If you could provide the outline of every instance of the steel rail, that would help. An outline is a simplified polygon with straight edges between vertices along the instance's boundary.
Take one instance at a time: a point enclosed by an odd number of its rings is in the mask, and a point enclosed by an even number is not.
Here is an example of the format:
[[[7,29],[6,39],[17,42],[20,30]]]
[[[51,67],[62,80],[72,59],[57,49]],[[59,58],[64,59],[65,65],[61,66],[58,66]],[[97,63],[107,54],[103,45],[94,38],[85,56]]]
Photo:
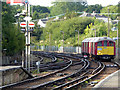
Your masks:
[[[101,64],[101,68],[97,69],[99,71],[93,75],[90,77],[89,77],[86,79],[82,81],[71,86],[64,89],[64,90],[68,90],[71,89],[76,88],[86,81],[88,81],[93,78],[97,76],[99,74],[105,69],[105,66],[102,62]]]
[[[45,78],[60,72],[65,70],[71,66],[72,64],[72,60],[69,60],[69,64],[65,67],[63,69],[57,70],[51,73],[49,73],[45,75],[38,77],[37,77],[30,79],[25,80],[20,82],[7,85],[0,87],[0,89],[5,89],[10,88],[15,86],[24,85],[22,84],[33,82],[39,80],[43,78]]]
[[[43,88],[45,86],[56,83],[57,82],[63,81],[68,78],[71,77],[76,76],[76,75],[81,73],[82,71],[86,70],[89,66],[89,61],[87,60],[83,60],[85,61],[81,60],[85,63],[84,64],[82,68],[76,72],[71,74],[71,75],[66,76],[62,78],[58,79],[54,81],[52,81],[38,85],[31,87],[30,89],[34,90],[37,89]]]

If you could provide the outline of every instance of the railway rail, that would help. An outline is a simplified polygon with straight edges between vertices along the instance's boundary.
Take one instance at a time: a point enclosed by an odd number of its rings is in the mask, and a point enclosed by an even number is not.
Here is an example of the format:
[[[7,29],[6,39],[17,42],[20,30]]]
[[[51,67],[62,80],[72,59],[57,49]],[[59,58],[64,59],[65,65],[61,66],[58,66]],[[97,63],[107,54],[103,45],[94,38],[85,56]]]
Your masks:
[[[55,60],[55,58],[59,58],[67,61],[63,61],[66,62],[66,66],[63,68],[55,71],[51,73],[46,74],[42,76],[31,79],[14,84],[1,87],[4,89],[9,89],[7,90],[14,88],[30,89],[34,90],[38,89],[61,90],[77,89],[79,88],[86,87],[90,88],[92,87],[90,83],[94,80],[101,80],[105,78],[105,76],[106,76],[114,72],[120,68],[120,65],[118,63],[114,62],[102,62],[94,60],[89,60],[85,59],[78,55],[71,54],[67,54],[59,53],[61,54],[55,53],[50,53],[38,52],[35,54],[39,55],[43,54],[50,56],[52,56]],[[56,65],[56,66],[59,65],[63,66],[63,63],[60,63]],[[55,66],[55,64],[56,63],[53,63],[51,64],[48,65]]]
[[[85,70],[89,67],[89,62],[86,60],[82,62],[84,62],[84,63],[82,67],[80,69],[78,66],[79,69],[75,71],[75,72],[68,75],[64,77],[57,79],[56,80],[45,83],[38,85],[36,85],[29,88],[32,89],[40,89],[44,88],[45,90],[45,86],[46,87],[50,89],[49,85],[50,87],[52,85],[53,87],[53,83],[55,86],[55,84],[64,83],[66,81],[70,81],[67,79],[71,78],[74,79],[72,78],[77,79],[74,77],[77,77]],[[73,68],[72,66],[71,68]],[[80,65],[79,64],[79,66],[80,66]]]
[[[36,85],[36,82],[40,83],[38,84],[45,82],[45,77],[48,82],[48,78],[53,76],[56,75],[56,74],[61,72],[69,68],[72,64],[72,60],[70,60],[66,59],[67,63],[69,60],[69,64],[65,65],[67,66],[59,70],[57,70],[51,73],[49,73],[40,77],[35,77],[37,78],[30,79],[23,81],[22,81],[18,83],[7,85],[0,88],[4,89],[8,89],[6,90],[13,88],[26,88],[30,87],[31,85],[32,84]],[[64,58],[64,60],[65,60],[65,59]],[[42,79],[42,82],[41,81]],[[30,86],[29,86],[29,85],[30,85]]]

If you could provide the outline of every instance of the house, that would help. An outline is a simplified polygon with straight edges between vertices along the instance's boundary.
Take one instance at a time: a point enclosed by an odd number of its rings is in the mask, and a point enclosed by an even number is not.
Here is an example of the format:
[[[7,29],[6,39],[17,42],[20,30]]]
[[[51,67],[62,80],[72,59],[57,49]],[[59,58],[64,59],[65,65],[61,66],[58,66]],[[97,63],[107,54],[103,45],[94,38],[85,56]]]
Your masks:
[[[37,24],[41,26],[39,27],[45,27],[47,22],[49,19],[47,18],[43,19],[39,19],[39,20]]]
[[[108,17],[104,16],[105,15],[100,15],[96,13],[93,11],[93,13],[86,13],[84,10],[84,13],[78,17],[95,17],[97,19],[102,20],[107,23],[108,23]],[[109,23],[112,23],[110,17],[109,19]]]

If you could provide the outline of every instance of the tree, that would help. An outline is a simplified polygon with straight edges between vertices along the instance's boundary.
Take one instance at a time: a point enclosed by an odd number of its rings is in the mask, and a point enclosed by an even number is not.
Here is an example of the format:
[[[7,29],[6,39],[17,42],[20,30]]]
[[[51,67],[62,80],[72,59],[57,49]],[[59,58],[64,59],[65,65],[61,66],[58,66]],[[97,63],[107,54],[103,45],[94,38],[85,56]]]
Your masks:
[[[13,24],[15,19],[14,16],[13,12],[12,11],[13,8],[5,3],[2,3],[2,47],[3,49],[7,49],[6,55],[13,55],[23,50],[24,48],[24,42],[25,38],[24,40],[24,35],[19,32],[21,31],[18,31],[16,25]]]
[[[61,40],[63,39],[62,34],[60,31],[62,31],[60,30],[64,31],[64,35],[65,45],[71,45],[75,46],[73,45],[78,44],[73,42],[75,41],[74,40],[73,40],[75,36],[77,37],[77,35],[74,34],[78,34],[74,31],[77,30],[79,30],[80,34],[80,35],[84,34],[84,30],[87,26],[88,25],[94,22],[95,21],[91,18],[84,18],[76,17],[74,18],[69,19],[62,21],[52,22],[48,22],[46,26],[43,30],[43,32],[42,36],[44,36],[45,40],[49,41],[48,40],[48,36],[49,37],[47,33],[48,32],[50,32],[52,35],[52,39],[53,41],[51,42],[55,41],[59,41],[58,44],[58,45],[61,44]],[[77,39],[76,41],[77,42]],[[68,43],[69,41],[69,44]]]
[[[39,18],[39,16],[36,10],[33,14],[32,20],[33,19],[34,20]]]
[[[52,3],[55,4],[51,7],[50,8],[50,13],[52,16],[62,14],[67,12],[65,11],[72,12],[79,12],[83,11],[86,7],[87,4],[86,3],[78,2],[56,2]]]
[[[39,19],[48,17],[50,12],[47,7],[42,7],[38,5],[36,6],[32,6],[33,8],[33,14],[32,18],[35,19]]]
[[[108,13],[108,7],[109,9],[109,13],[118,13],[118,9],[119,10],[117,5],[112,6],[114,5],[109,5],[109,6],[102,8],[100,12],[103,13]],[[110,18],[113,20],[117,18],[117,15],[113,14],[115,15],[110,15]],[[107,14],[106,16],[108,16]]]
[[[90,5],[84,10],[87,12],[92,13],[94,10],[96,13],[100,13],[100,11],[103,7],[101,5],[97,4],[95,5]]]

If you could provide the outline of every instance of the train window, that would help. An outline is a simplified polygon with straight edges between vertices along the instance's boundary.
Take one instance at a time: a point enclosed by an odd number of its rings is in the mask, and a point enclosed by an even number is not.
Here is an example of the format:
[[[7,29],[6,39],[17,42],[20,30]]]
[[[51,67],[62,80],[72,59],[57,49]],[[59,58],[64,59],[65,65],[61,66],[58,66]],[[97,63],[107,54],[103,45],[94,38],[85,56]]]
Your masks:
[[[102,46],[102,41],[101,41],[99,42],[98,42],[97,46]]]
[[[109,41],[109,46],[114,46],[114,43],[111,41]]]
[[[104,41],[104,46],[107,46],[107,41]]]

